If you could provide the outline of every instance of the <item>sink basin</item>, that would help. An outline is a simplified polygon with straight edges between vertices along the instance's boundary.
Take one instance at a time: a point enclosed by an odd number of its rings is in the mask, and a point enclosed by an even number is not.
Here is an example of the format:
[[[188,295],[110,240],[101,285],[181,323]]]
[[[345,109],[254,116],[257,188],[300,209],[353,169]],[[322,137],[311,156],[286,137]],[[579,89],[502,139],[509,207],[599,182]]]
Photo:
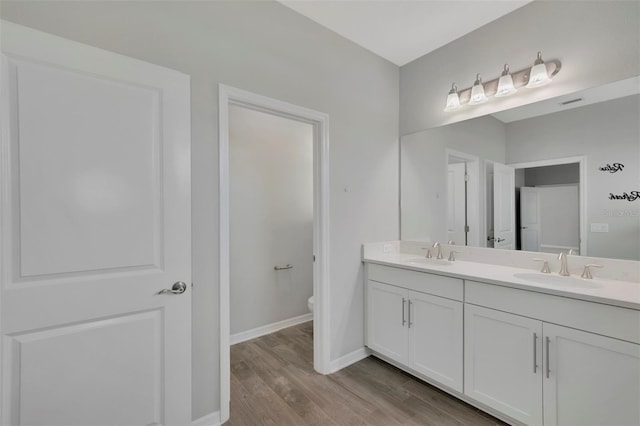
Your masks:
[[[438,259],[422,257],[417,257],[419,258],[414,258],[407,260],[407,263],[415,265],[424,266],[422,265],[429,266],[449,266],[454,263],[445,259]]]
[[[590,288],[600,288],[602,285],[591,280],[569,276],[567,277],[563,276],[539,273],[515,273],[513,277],[539,284],[554,285],[566,287],[589,289]]]

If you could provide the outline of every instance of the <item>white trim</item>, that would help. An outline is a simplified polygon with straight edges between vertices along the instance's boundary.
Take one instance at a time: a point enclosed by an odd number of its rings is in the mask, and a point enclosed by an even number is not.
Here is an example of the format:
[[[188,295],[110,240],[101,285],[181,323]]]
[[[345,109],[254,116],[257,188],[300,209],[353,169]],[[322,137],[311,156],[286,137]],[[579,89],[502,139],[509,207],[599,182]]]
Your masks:
[[[337,359],[332,361],[330,365],[330,373],[334,373],[355,363],[370,356],[371,352],[368,348],[362,347]]]
[[[199,418],[199,419],[192,421],[192,426],[217,426],[221,425],[220,411],[214,412]]]
[[[312,313],[308,313],[303,315],[287,319],[245,331],[234,334],[230,336],[230,345],[234,345],[243,342],[275,332],[283,329],[310,321],[314,318]]]
[[[323,113],[228,86],[219,83],[219,203],[219,233],[220,243],[219,250],[220,286],[219,290],[220,334],[220,419],[224,423],[229,417],[230,379],[229,279],[230,275],[229,252],[229,173],[228,165],[229,153],[229,105],[233,104],[312,124],[314,128],[314,212],[313,241],[315,260],[313,271],[314,304],[314,369],[321,374],[328,374],[330,370],[329,267],[329,116]]]
[[[587,245],[587,240],[588,236],[587,227],[587,161],[586,156],[573,156],[567,157],[508,164],[508,166],[518,169],[566,164],[579,163],[579,214],[580,228],[579,232],[580,244],[579,251],[581,256],[588,256]]]

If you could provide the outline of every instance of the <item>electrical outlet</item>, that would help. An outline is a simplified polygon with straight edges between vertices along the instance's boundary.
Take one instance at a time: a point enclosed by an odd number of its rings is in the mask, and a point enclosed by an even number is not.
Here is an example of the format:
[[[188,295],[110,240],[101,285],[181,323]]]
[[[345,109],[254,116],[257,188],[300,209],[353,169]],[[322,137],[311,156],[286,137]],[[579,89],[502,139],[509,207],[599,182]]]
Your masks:
[[[385,243],[383,246],[383,252],[386,253],[391,253],[393,250],[393,244]]]
[[[609,224],[607,223],[591,223],[590,227],[591,231],[591,232],[598,233],[605,233],[609,232]]]

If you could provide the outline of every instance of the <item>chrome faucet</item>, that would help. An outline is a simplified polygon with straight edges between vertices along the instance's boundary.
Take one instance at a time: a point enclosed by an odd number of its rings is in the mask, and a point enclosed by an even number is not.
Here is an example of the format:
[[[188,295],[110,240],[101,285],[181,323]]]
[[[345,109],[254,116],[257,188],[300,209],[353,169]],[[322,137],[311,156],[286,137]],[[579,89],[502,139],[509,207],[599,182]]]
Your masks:
[[[564,276],[569,276],[570,274],[568,270],[567,263],[567,255],[565,252],[561,252],[558,257],[561,263],[560,272],[559,270],[559,275]]]
[[[438,249],[437,254],[437,259],[443,259],[442,251],[440,243],[436,241],[433,245],[433,248],[437,248]]]

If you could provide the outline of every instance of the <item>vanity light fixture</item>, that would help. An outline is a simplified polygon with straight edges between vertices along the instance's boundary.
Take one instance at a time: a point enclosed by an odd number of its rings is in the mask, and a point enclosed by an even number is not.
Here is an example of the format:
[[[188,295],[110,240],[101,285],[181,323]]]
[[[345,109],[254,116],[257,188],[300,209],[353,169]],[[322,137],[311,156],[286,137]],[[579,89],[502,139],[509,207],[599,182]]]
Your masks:
[[[459,96],[457,91],[457,87],[454,82],[450,91],[447,97],[446,105],[444,109],[445,112],[455,110],[461,107]]]
[[[542,59],[541,52],[538,52],[534,65],[531,69],[528,84],[525,86],[528,88],[534,88],[543,86],[551,82],[551,78],[549,76],[547,72],[546,65]]]
[[[484,87],[480,78],[480,74],[477,74],[476,79],[473,86],[472,86],[470,98],[468,104],[471,105],[476,105],[484,103],[488,100],[487,96],[485,94]]]
[[[498,81],[498,85],[497,90],[495,96],[498,97],[503,97],[508,96],[515,93],[517,90],[514,86],[513,80],[510,71],[509,73],[509,68],[508,64],[504,64],[504,69],[501,76]]]
[[[477,74],[474,84],[469,88],[462,90],[458,90],[454,82],[449,92],[444,110],[446,112],[458,110],[465,105],[478,105],[487,102],[490,97],[494,96],[498,98],[509,96],[517,92],[520,87],[535,88],[540,87],[550,83],[552,78],[560,71],[561,63],[557,60],[543,61],[541,52],[538,52],[533,66],[512,73],[509,68],[509,64],[505,64],[500,77],[490,81],[483,83],[479,73]]]

